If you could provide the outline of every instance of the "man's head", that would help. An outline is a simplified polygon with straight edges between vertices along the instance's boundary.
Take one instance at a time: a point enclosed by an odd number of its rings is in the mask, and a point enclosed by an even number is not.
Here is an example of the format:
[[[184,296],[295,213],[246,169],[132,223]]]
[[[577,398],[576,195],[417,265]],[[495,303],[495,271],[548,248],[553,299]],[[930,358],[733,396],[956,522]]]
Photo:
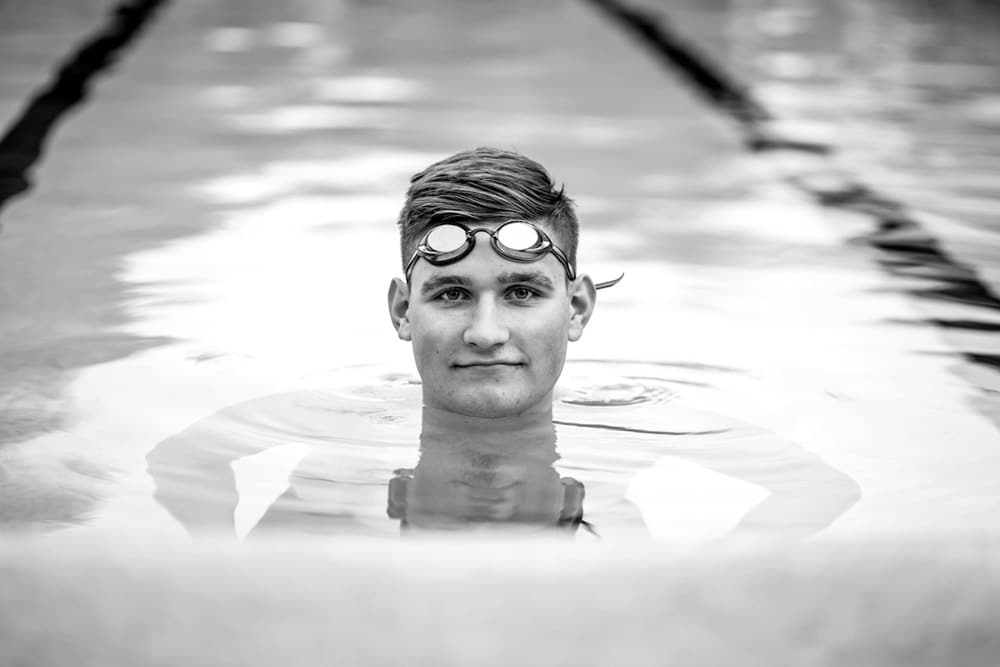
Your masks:
[[[511,219],[531,223],[561,251],[570,267],[575,267],[577,223],[571,200],[552,181],[543,166],[517,153],[485,147],[456,154],[413,176],[399,220],[403,266],[407,267],[428,231],[456,221],[472,231],[469,252],[444,264],[427,252],[417,255],[406,281],[394,278],[389,288],[389,313],[400,338],[412,342],[416,364],[422,379],[425,405],[469,416],[495,418],[551,409],[551,391],[562,370],[568,341],[579,339],[595,305],[595,288],[589,277],[583,274],[570,281],[567,269],[553,251],[543,249],[536,255],[514,259],[519,253],[497,252],[489,235]]]
[[[487,147],[481,147],[453,155],[432,165],[413,176],[398,222],[400,233],[402,262],[405,266],[422,236],[431,226],[453,218],[497,223],[512,219],[543,220],[558,234],[552,240],[566,253],[571,265],[575,267],[578,231],[578,224],[572,201],[561,188],[557,189],[547,171],[538,163],[516,152]]]

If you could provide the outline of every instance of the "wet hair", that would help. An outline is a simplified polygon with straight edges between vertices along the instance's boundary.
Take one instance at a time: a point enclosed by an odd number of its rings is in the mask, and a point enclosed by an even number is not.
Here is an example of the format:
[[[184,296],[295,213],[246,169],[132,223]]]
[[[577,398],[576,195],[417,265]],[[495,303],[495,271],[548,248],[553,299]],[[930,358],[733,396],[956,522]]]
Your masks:
[[[403,266],[408,261],[421,237],[430,226],[451,220],[475,223],[479,222],[496,223],[512,219],[545,222],[557,233],[554,241],[565,253],[571,265],[575,267],[578,232],[578,224],[572,200],[565,194],[563,186],[557,189],[549,173],[537,162],[516,152],[488,147],[481,147],[457,153],[431,165],[411,178],[405,202],[398,220]]]

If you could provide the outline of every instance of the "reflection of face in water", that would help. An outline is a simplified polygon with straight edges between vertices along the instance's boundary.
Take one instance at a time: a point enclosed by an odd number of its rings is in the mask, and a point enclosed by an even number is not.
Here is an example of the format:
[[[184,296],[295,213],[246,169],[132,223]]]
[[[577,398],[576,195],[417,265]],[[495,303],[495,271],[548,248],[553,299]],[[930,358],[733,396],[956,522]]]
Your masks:
[[[495,420],[468,418],[430,408],[424,408],[420,460],[414,470],[398,470],[389,488],[389,515],[401,519],[401,526],[410,529],[448,530],[492,526],[511,528],[532,526],[576,528],[582,518],[583,485],[569,478],[561,479],[553,466],[557,458],[554,426],[547,415]]]

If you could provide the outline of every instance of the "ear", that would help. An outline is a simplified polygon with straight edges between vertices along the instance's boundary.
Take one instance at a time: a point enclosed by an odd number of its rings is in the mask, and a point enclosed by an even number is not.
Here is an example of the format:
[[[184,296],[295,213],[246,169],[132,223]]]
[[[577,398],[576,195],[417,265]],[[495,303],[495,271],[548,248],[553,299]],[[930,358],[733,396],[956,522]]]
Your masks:
[[[569,285],[570,320],[568,334],[568,339],[575,342],[580,339],[596,305],[596,289],[590,277],[586,275],[580,275]]]
[[[409,300],[409,287],[401,278],[393,278],[389,286],[388,295],[388,306],[391,321],[400,339],[406,341],[411,341],[410,323],[408,318]]]

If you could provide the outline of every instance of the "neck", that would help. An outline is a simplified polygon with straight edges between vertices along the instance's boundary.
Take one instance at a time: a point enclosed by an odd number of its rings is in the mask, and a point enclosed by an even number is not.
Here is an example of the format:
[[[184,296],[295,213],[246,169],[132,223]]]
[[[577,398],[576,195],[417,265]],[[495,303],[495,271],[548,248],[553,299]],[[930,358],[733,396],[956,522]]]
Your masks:
[[[429,424],[458,432],[469,432],[480,434],[487,432],[507,433],[536,428],[543,424],[552,425],[552,408],[551,401],[543,401],[538,405],[520,414],[498,417],[480,417],[467,415],[424,404],[423,410],[423,421],[425,426]]]
[[[484,418],[472,417],[425,406],[422,415],[422,427],[420,439],[422,452],[450,450],[471,450],[511,455],[541,456],[555,460],[556,437],[550,409],[543,412],[532,412],[504,418]]]

